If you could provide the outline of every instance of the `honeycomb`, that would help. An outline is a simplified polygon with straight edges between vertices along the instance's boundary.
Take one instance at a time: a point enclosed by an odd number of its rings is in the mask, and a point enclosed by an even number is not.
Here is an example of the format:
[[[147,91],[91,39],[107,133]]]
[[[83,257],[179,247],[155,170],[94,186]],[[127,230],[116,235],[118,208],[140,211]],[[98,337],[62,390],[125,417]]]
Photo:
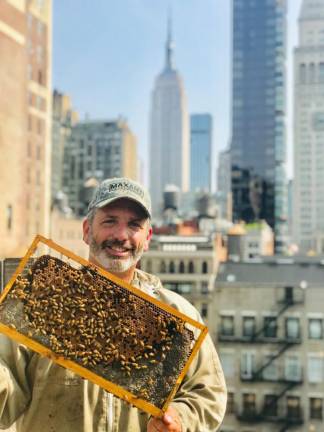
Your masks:
[[[102,380],[97,381],[95,377],[100,377],[108,384],[103,387],[153,415],[163,412],[180,383],[185,371],[204,336],[204,327],[169,307],[121,281],[115,277],[64,250],[54,243],[39,236],[38,242],[48,242],[51,246],[48,253],[35,257],[35,246],[31,249],[0,299],[0,323],[4,324],[0,330],[4,332],[6,327],[11,329],[8,335],[34,349],[36,344],[28,344],[31,340],[50,351],[52,359],[82,375],[83,369],[92,372],[90,379],[102,386]],[[117,385],[119,392],[114,391]]]

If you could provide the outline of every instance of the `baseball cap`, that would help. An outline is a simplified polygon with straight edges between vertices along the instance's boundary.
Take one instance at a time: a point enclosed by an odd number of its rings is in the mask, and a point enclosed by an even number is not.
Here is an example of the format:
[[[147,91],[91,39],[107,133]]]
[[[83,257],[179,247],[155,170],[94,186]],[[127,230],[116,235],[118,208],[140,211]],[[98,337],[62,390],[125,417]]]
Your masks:
[[[144,209],[147,215],[151,218],[151,200],[148,191],[143,188],[143,186],[131,179],[123,177],[124,178],[115,178],[107,179],[100,183],[88,207],[88,213],[94,208],[101,208],[121,198],[126,198],[136,202]]]

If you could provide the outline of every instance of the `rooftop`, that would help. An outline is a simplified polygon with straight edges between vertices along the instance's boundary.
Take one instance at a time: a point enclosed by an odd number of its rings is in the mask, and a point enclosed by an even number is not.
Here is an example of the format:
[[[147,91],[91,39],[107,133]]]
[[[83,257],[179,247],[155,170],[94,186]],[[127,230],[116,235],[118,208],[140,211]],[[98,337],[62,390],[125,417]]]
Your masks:
[[[252,262],[228,262],[220,264],[215,283],[219,282],[234,283],[266,284],[288,286],[296,286],[305,287],[314,285],[324,287],[324,260],[309,260],[299,261],[292,258],[277,258],[271,257],[271,259],[262,259]]]

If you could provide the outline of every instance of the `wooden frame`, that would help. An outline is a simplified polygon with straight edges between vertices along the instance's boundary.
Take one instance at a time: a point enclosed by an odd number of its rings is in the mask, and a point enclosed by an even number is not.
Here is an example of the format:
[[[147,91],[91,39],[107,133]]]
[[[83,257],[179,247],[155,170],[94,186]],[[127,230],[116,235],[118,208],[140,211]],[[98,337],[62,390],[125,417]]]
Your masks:
[[[73,361],[66,359],[62,356],[56,354],[48,348],[21,333],[17,330],[10,327],[0,322],[0,332],[18,342],[23,344],[32,350],[50,359],[54,362],[74,372],[84,378],[96,384],[120,398],[144,411],[154,416],[159,417],[163,415],[181,383],[201,345],[208,332],[207,327],[203,324],[194,320],[170,306],[154,298],[125,282],[101,268],[92,264],[52,241],[42,236],[37,235],[9,281],[0,297],[0,304],[3,303],[15,282],[17,278],[23,271],[28,261],[33,255],[40,245],[45,245],[53,249],[68,258],[75,261],[79,264],[92,268],[98,273],[116,284],[125,288],[137,296],[152,303],[158,307],[181,319],[196,329],[201,331],[194,345],[190,355],[185,365],[177,379],[173,388],[161,409],[112,382],[102,377]]]

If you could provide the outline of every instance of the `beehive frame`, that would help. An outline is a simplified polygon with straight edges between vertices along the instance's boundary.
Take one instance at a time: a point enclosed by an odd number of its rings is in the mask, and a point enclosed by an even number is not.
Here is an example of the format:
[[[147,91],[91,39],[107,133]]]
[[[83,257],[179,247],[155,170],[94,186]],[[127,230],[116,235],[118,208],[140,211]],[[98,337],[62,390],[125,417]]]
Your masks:
[[[162,406],[159,407],[119,385],[92,371],[76,362],[54,352],[50,349],[27,335],[23,334],[6,322],[7,323],[0,322],[0,332],[20,343],[25,345],[34,351],[49,358],[54,362],[74,372],[84,378],[96,384],[120,398],[142,410],[154,416],[162,416],[174,396],[186,373],[193,359],[197,353],[208,331],[207,327],[201,323],[194,320],[175,309],[125,282],[101,268],[97,267],[54,242],[38,234],[35,238],[27,252],[9,281],[0,297],[0,306],[4,303],[18,278],[26,268],[27,264],[34,254],[36,250],[52,249],[62,256],[80,265],[93,270],[97,273],[120,287],[125,289],[139,299],[146,301],[176,318],[178,318],[195,330],[198,335],[194,340],[190,354],[175,381],[172,389],[169,393]]]

